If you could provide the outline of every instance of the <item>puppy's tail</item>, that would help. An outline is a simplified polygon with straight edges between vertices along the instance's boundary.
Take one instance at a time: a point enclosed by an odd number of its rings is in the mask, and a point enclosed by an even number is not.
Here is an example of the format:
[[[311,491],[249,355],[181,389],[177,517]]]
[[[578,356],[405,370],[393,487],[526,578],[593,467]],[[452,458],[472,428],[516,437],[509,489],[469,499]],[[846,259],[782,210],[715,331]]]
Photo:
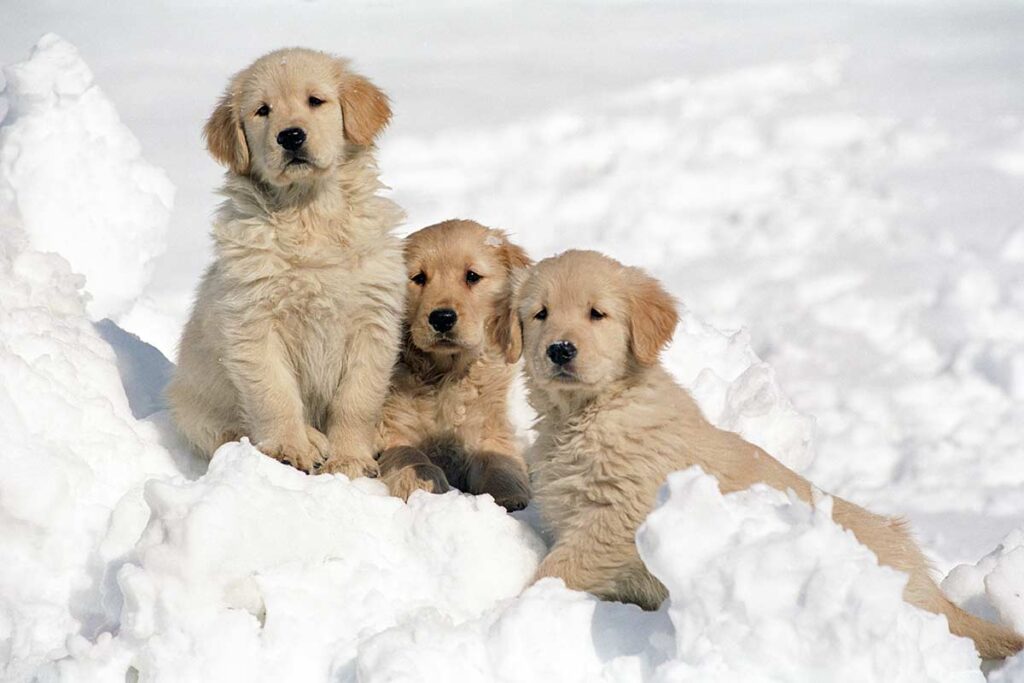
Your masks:
[[[980,655],[985,659],[1000,659],[1012,656],[1024,649],[1024,638],[1007,627],[986,621],[968,613],[947,600],[949,608],[943,612],[946,616],[952,633],[970,638],[974,641]]]
[[[928,611],[946,616],[950,631],[954,634],[972,639],[981,657],[985,659],[1003,659],[1024,650],[1024,638],[1007,627],[989,622],[968,613],[950,601],[931,577],[927,559],[913,540],[906,525],[902,520],[886,518],[869,512],[845,500],[835,498],[834,518],[839,523],[852,531],[859,541],[874,551],[882,563],[906,572],[911,576],[903,594],[906,601]]]
[[[906,588],[905,595],[907,601],[929,611],[946,616],[950,631],[954,634],[972,639],[982,659],[1001,659],[1009,657],[1024,649],[1024,639],[1010,628],[984,620],[969,613],[950,601],[930,577],[920,572],[913,572]]]

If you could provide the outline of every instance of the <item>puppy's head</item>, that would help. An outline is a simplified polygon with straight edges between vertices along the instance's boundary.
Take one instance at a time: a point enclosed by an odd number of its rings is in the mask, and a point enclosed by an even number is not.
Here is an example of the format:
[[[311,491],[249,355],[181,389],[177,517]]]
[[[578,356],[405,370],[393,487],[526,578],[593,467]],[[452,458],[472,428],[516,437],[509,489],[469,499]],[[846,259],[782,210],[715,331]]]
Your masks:
[[[525,369],[534,385],[548,391],[598,393],[606,386],[642,369],[657,364],[660,350],[671,340],[678,318],[675,303],[658,282],[638,269],[625,266],[599,253],[590,251],[570,251],[538,263],[517,287],[513,303],[522,326]]]
[[[262,57],[232,78],[228,88],[203,129],[208,148],[213,157],[237,175],[254,175],[268,184],[282,187],[328,175],[348,157],[352,148],[370,145],[392,116],[387,97],[365,78],[349,71],[345,61],[317,51],[296,48],[276,51]]]
[[[513,332],[510,320],[509,281],[514,272],[529,265],[531,261],[523,249],[509,242],[504,232],[487,228],[473,221],[451,220],[416,231],[406,239],[405,256],[409,280],[406,316],[410,341],[418,349],[432,355],[450,356],[462,353],[479,355],[489,343],[498,346],[511,362],[518,358],[520,349],[518,325]]]

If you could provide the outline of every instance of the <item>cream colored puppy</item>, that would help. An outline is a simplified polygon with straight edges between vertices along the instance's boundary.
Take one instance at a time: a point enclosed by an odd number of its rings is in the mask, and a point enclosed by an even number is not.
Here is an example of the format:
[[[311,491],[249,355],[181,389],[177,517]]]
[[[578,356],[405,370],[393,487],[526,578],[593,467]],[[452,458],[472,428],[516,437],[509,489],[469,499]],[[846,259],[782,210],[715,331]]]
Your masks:
[[[653,610],[668,596],[663,585],[647,571],[637,553],[634,534],[655,503],[656,492],[670,472],[696,465],[717,477],[723,492],[738,491],[761,481],[780,490],[791,489],[811,503],[811,485],[761,449],[708,423],[691,397],[659,363],[659,351],[671,338],[678,319],[674,302],[653,278],[595,252],[571,251],[538,263],[517,289],[515,304],[523,329],[525,365],[530,400],[540,417],[537,428],[539,434],[531,457],[534,498],[557,541],[536,575],[562,577],[567,585],[606,598],[632,602]],[[834,519],[875,552],[881,562],[910,574],[904,598],[912,604],[947,617],[952,633],[973,638],[982,657],[1003,657],[1021,650],[1022,640],[1015,632],[969,615],[948,600],[929,576],[928,564],[902,522],[876,515],[839,498],[834,499]]]
[[[366,79],[350,71],[345,61],[308,49],[289,49],[270,53],[235,75],[204,129],[211,156],[228,167],[223,202],[214,221],[215,260],[204,276],[180,343],[177,369],[169,387],[169,404],[178,427],[199,451],[208,456],[221,444],[247,435],[262,452],[309,472],[322,463],[322,471],[341,472],[352,477],[375,473],[374,437],[398,345],[406,282],[400,242],[391,232],[402,217],[399,207],[376,194],[380,187],[372,143],[391,116],[386,96]]]
[[[510,242],[502,231],[487,228],[473,221],[451,220],[416,231],[406,239],[405,254],[409,291],[403,344],[379,431],[380,465],[382,476],[392,494],[405,498],[416,489],[444,493],[451,485],[474,494],[490,493],[497,503],[513,511],[525,507],[529,499],[526,468],[508,416],[508,395],[522,346],[518,333],[509,336],[509,276],[531,263],[524,250]]]

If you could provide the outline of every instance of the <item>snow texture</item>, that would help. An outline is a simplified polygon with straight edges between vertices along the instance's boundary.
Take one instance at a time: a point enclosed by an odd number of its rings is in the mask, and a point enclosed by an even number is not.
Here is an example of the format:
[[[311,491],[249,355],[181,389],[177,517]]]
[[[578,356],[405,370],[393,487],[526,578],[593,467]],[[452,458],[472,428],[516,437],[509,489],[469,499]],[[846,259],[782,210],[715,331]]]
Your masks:
[[[658,612],[646,613],[630,605],[601,603],[591,596],[565,590],[561,581],[548,579],[533,586],[508,605],[477,620],[458,625],[442,620],[409,624],[373,637],[359,652],[356,669],[360,681],[592,681],[984,681],[972,642],[949,635],[945,619],[908,606],[900,598],[907,576],[878,565],[875,556],[831,520],[831,499],[823,496],[814,507],[767,487],[722,496],[715,479],[694,468],[670,475],[658,505],[638,534],[638,545],[645,563],[670,591],[669,601]]]
[[[670,590],[670,602],[653,614],[569,590],[553,579],[527,587],[545,548],[531,509],[509,517],[486,496],[416,494],[407,505],[385,495],[379,482],[302,474],[261,455],[245,442],[225,445],[208,466],[188,454],[160,409],[170,352],[204,255],[187,247],[196,224],[161,258],[174,192],[165,174],[142,160],[138,144],[69,42],[47,34],[26,61],[7,68],[0,131],[0,519],[0,680],[140,681],[589,681],[772,680],[982,681],[972,644],[949,634],[944,621],[900,600],[904,579],[831,521],[828,496],[811,505],[764,488],[722,496],[713,479],[695,469],[672,475],[637,541],[644,560]],[[945,568],[960,562],[943,586],[965,608],[1024,629],[1024,525],[1023,319],[1021,315],[1024,233],[1019,214],[1008,228],[972,238],[942,222],[954,194],[928,195],[932,174],[979,178],[975,191],[1021,175],[1024,131],[1014,119],[989,141],[959,142],[962,130],[926,116],[851,112],[843,50],[641,83],[560,111],[527,109],[525,118],[498,125],[415,131],[388,138],[381,152],[385,177],[417,225],[461,214],[507,230],[536,257],[572,246],[599,248],[656,273],[688,306],[665,361],[715,424],[738,431],[827,488],[883,511],[909,512]],[[1015,658],[989,680],[1024,681],[1024,658]],[[211,62],[217,87],[237,64]],[[513,409],[525,435],[529,412],[519,395]],[[473,21],[481,15],[441,13],[439,21]],[[618,17],[647,16],[641,7],[616,9]],[[345,22],[302,20],[333,32]],[[978,220],[965,204],[955,205],[961,221]],[[154,262],[171,269],[150,283]],[[509,14],[509,26],[541,16]],[[312,15],[335,11],[307,2]]]
[[[17,215],[33,249],[59,253],[88,281],[88,312],[95,318],[119,316],[128,312],[150,280],[155,257],[162,252],[175,190],[164,172],[143,160],[137,138],[124,126],[112,104],[96,84],[92,72],[79,57],[75,47],[51,33],[37,43],[29,60],[4,67],[6,112],[0,131],[0,184],[7,189],[0,197],[0,213]]]
[[[62,257],[28,248],[29,239],[19,224],[7,216],[0,239],[0,432],[4,445],[0,452],[0,532],[3,559],[0,563],[0,677],[10,681],[28,677],[38,665],[64,653],[66,636],[77,633],[93,635],[116,624],[118,613],[109,600],[118,600],[112,570],[133,546],[149,515],[142,494],[142,483],[152,477],[172,477],[178,474],[174,459],[161,445],[158,429],[133,419],[110,346],[100,337],[89,320],[80,288],[84,282]],[[4,129],[0,153],[7,159],[7,145],[17,144],[17,137]],[[16,190],[0,178],[0,193],[9,195]]]
[[[944,591],[955,601],[974,613],[991,620],[1000,620],[1012,626],[1019,632],[1024,632],[1024,532],[1024,528],[1011,533],[996,549],[973,565],[961,565],[953,569],[942,584]]]

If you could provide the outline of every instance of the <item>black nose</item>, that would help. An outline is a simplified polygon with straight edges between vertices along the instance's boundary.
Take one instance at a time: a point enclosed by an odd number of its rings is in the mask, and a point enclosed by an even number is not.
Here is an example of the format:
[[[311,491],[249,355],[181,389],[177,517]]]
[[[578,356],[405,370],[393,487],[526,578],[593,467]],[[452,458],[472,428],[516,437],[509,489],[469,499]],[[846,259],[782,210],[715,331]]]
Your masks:
[[[564,365],[572,360],[576,356],[577,350],[574,344],[568,341],[556,341],[548,346],[547,351],[547,355],[552,362],[559,366]]]
[[[446,309],[436,309],[431,312],[428,317],[428,321],[432,327],[439,333],[443,333],[447,332],[453,328],[457,321],[457,313],[452,309],[444,308]]]
[[[300,128],[294,127],[280,131],[277,136],[277,141],[285,150],[292,151],[296,151],[302,146],[306,139],[306,134],[304,130]]]

